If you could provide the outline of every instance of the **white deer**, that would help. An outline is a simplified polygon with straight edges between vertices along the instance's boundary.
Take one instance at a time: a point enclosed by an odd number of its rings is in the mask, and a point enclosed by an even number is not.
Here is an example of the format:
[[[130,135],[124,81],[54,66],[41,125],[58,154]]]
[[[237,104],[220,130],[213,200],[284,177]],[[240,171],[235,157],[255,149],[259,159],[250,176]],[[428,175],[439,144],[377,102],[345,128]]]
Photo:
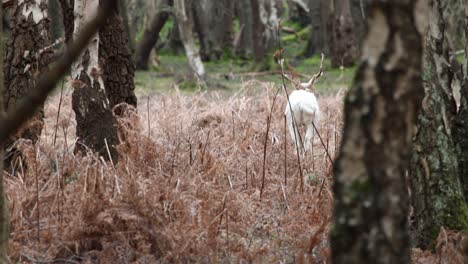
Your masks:
[[[319,72],[312,77],[307,83],[299,83],[285,76],[290,81],[294,84],[297,90],[293,91],[289,96],[289,101],[286,102],[285,115],[290,135],[295,146],[300,142],[301,150],[307,151],[311,150],[314,136],[320,117],[320,112],[319,105],[313,91],[313,86],[315,82],[323,73],[322,66],[324,57],[322,53],[322,58]],[[298,131],[298,127],[302,125],[305,126],[306,130],[305,138],[302,138]]]

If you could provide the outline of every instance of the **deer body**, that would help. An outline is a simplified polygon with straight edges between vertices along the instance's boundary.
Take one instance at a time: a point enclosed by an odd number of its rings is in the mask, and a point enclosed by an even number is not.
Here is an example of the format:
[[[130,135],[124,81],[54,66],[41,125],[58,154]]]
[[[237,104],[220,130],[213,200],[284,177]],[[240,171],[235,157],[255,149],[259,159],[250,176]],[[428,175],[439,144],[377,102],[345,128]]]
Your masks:
[[[289,96],[289,100],[290,104],[286,103],[285,113],[288,129],[294,144],[296,145],[299,140],[300,146],[306,151],[310,150],[312,145],[312,140],[315,132],[313,123],[317,127],[318,121],[319,123],[320,112],[316,97],[313,93],[305,90],[294,90]],[[305,138],[304,139],[303,134],[299,135],[297,127],[302,125],[305,126],[306,130]],[[304,140],[305,144],[300,141]]]

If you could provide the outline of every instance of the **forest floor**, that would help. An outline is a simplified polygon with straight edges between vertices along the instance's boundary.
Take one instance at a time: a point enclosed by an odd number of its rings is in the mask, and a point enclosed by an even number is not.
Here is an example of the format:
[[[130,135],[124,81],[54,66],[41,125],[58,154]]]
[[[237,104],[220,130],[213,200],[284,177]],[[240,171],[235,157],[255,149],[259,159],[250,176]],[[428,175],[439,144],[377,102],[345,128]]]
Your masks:
[[[299,160],[284,126],[283,116],[285,101],[284,92],[279,93],[273,108],[274,94],[279,86],[273,82],[253,78],[240,83],[236,87],[225,90],[181,92],[177,85],[167,84],[175,89],[148,89],[153,85],[157,86],[159,81],[146,81],[137,91],[139,98],[138,113],[130,111],[118,122],[122,143],[119,147],[120,161],[106,162],[91,153],[74,154],[75,120],[71,105],[71,90],[65,90],[62,102],[58,93],[48,100],[45,107],[46,121],[40,141],[34,146],[26,142],[18,142],[18,146],[25,154],[24,164],[17,172],[7,174],[5,180],[11,216],[11,238],[9,246],[10,257],[17,263],[45,263],[52,260],[60,260],[54,263],[322,263],[329,262],[330,250],[327,235],[331,226],[333,198],[332,193],[332,166],[326,155],[325,148],[333,158],[337,154],[342,126],[342,100],[346,86],[339,84],[333,86],[333,92],[324,90],[327,85],[319,84],[319,103],[323,114],[319,129],[324,145],[316,136],[313,153]],[[450,263],[457,256],[455,247],[457,235],[447,231],[436,254],[414,249],[414,263],[435,263],[440,259]],[[266,133],[267,117],[273,107],[270,132]],[[62,110],[57,121],[58,105]],[[140,77],[153,73],[138,73]]]

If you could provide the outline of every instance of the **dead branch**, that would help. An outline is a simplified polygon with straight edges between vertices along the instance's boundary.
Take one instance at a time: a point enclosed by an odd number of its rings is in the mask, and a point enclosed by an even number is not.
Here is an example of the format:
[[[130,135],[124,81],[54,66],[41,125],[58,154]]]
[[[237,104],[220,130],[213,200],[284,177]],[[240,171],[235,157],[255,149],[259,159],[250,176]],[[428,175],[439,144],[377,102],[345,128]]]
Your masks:
[[[54,89],[58,82],[67,72],[70,68],[72,64],[78,57],[85,48],[92,37],[97,31],[114,8],[116,8],[116,1],[110,0],[101,1],[97,16],[85,26],[83,30],[68,47],[64,54],[50,70],[41,76],[37,83],[36,88],[32,89],[31,93],[20,101],[17,108],[12,111],[9,111],[6,117],[0,121],[0,144],[4,144],[8,137],[22,126],[35,112],[38,106],[44,103],[48,95]]]

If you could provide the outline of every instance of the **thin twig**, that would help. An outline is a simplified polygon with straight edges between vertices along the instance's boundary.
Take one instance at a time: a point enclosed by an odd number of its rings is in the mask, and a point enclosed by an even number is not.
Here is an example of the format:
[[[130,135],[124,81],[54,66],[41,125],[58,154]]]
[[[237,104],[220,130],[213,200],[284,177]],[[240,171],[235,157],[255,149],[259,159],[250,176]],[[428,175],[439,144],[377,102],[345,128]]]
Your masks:
[[[269,137],[269,132],[271,124],[272,115],[274,108],[275,103],[280,90],[280,88],[278,88],[273,99],[273,101],[270,110],[269,115],[267,118],[267,125],[266,132],[263,149],[263,162],[262,179],[262,183],[260,191],[260,199],[261,199],[263,194],[263,190],[265,186],[266,165],[267,145]]]
[[[64,82],[66,81],[62,80],[61,90],[60,94],[60,98],[57,113],[56,122],[54,135],[53,146],[57,145],[56,144],[57,134],[58,129],[58,125],[60,114],[61,107],[63,99]]]

